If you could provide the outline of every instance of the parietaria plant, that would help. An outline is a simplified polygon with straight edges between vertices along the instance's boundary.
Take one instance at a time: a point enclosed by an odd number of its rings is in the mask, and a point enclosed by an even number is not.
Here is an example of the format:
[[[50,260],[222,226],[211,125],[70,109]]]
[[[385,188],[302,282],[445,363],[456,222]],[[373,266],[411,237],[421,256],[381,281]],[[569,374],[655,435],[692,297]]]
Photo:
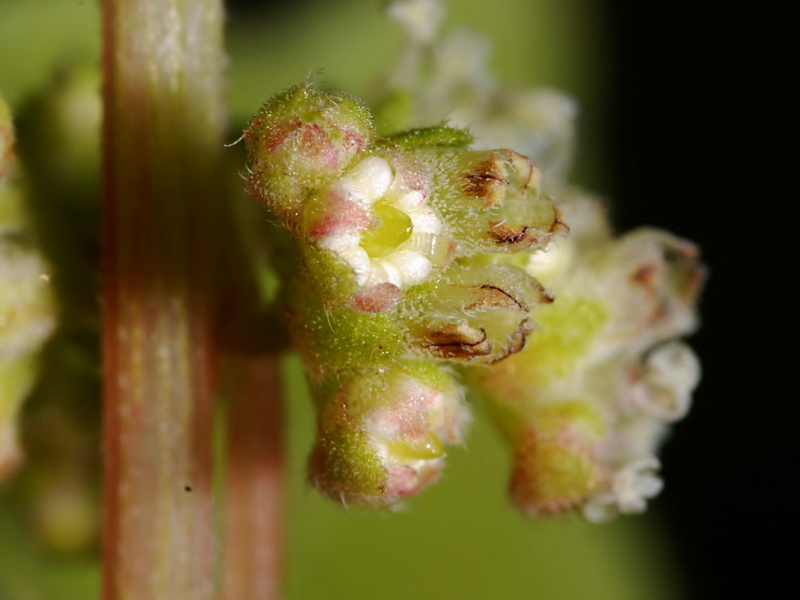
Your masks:
[[[529,515],[552,515],[576,509],[595,522],[622,512],[641,512],[662,487],[656,453],[670,423],[686,415],[699,375],[699,363],[689,347],[675,339],[696,329],[695,304],[705,275],[696,246],[660,230],[642,229],[614,238],[601,202],[568,187],[563,179],[571,149],[573,104],[554,92],[509,92],[494,84],[482,64],[482,44],[462,35],[438,41],[434,33],[442,12],[439,2],[412,0],[392,3],[389,12],[407,31],[410,45],[394,71],[386,77],[375,112],[348,94],[321,90],[311,78],[275,96],[262,107],[243,134],[248,154],[246,190],[274,213],[296,242],[300,265],[287,297],[290,336],[305,365],[318,413],[318,437],[309,460],[309,479],[326,495],[347,505],[391,507],[434,482],[443,468],[447,445],[464,443],[469,416],[465,398],[482,400],[512,447],[511,500]],[[509,148],[487,146],[511,133],[532,159]],[[468,101],[470,110],[447,112]],[[554,172],[553,183],[546,184],[549,166]],[[454,126],[463,120],[474,124],[470,128]]]
[[[308,480],[325,496],[346,506],[382,509],[402,507],[442,475],[450,448],[468,446],[472,404],[479,404],[509,444],[509,499],[532,518],[574,512],[593,522],[643,510],[662,488],[658,450],[673,424],[687,415],[700,375],[699,360],[681,339],[698,328],[697,302],[706,275],[696,245],[653,227],[615,235],[603,202],[569,183],[577,109],[573,100],[552,89],[510,89],[496,82],[487,69],[488,44],[470,33],[439,34],[445,7],[437,0],[395,0],[386,11],[408,38],[403,53],[364,99],[326,88],[313,76],[268,99],[242,132],[246,165],[224,143],[222,2],[103,0],[103,97],[94,70],[71,67],[20,112],[17,141],[9,108],[0,97],[0,482],[9,481],[28,455],[34,465],[49,436],[81,440],[68,451],[40,460],[56,465],[50,472],[28,469],[37,498],[21,495],[49,549],[72,551],[95,547],[102,528],[104,599],[278,598],[281,563],[282,491],[281,353],[290,347],[302,360],[316,411],[316,437],[307,459]],[[89,410],[102,387],[104,481],[94,472],[99,424],[51,417]],[[55,396],[42,412],[20,416],[27,396]],[[104,487],[101,528],[95,490]]]

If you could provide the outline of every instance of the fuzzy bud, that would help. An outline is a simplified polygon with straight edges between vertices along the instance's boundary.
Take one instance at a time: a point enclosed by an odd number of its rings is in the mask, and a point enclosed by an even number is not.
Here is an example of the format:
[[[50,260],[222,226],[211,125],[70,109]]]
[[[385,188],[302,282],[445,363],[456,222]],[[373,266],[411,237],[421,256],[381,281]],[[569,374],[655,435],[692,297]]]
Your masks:
[[[372,118],[366,108],[347,95],[317,90],[308,82],[303,82],[274,97],[264,105],[250,123],[243,135],[249,155],[247,186],[248,193],[264,202],[270,209],[281,217],[290,229],[296,228],[302,199],[308,191],[341,174],[367,146],[373,134]]]
[[[521,430],[516,439],[510,488],[510,497],[517,506],[529,515],[544,515],[557,514],[581,504],[600,487],[604,476],[603,466],[598,455],[598,446],[604,432],[604,421],[596,408],[589,402],[570,401],[539,410]]]
[[[309,461],[309,476],[314,485],[328,496],[344,504],[384,508],[415,494],[437,479],[444,465],[445,443],[460,443],[463,429],[468,418],[462,403],[461,392],[447,373],[435,366],[423,363],[405,363],[389,370],[357,375],[338,387],[323,403],[318,420],[318,439]]]

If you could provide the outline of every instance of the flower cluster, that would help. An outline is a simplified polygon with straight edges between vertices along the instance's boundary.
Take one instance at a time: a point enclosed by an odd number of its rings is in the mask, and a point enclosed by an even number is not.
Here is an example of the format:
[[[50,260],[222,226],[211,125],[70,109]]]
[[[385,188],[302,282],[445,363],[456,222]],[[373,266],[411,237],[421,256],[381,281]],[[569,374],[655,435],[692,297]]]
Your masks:
[[[696,247],[663,231],[644,228],[615,239],[602,204],[567,186],[565,176],[572,150],[574,103],[554,91],[504,91],[485,73],[482,46],[469,37],[456,36],[437,43],[434,34],[442,13],[434,0],[408,0],[392,3],[389,13],[408,30],[409,46],[376,102],[376,118],[363,104],[344,94],[320,91],[307,81],[276,96],[260,110],[243,135],[249,153],[247,190],[275,214],[297,242],[300,266],[287,298],[289,328],[295,348],[303,359],[317,407],[319,433],[309,463],[310,479],[323,493],[348,505],[389,507],[433,482],[444,465],[445,444],[461,444],[468,415],[463,401],[467,394],[481,399],[514,450],[510,497],[526,514],[549,515],[575,509],[596,522],[619,512],[639,512],[661,488],[656,453],[669,424],[687,414],[700,366],[690,348],[675,338],[691,333],[697,325],[695,305],[705,276]],[[552,175],[545,188],[538,165],[511,149],[478,150],[489,140],[524,148]],[[423,126],[428,122],[471,123],[471,132],[449,126]]]
[[[441,126],[407,131],[384,137],[376,135],[367,109],[348,96],[317,90],[307,81],[271,99],[253,120],[244,135],[249,152],[248,189],[276,214],[296,239],[301,265],[289,297],[289,322],[292,338],[306,365],[319,410],[319,437],[310,461],[311,480],[327,494],[350,504],[389,505],[432,482],[443,466],[443,443],[460,443],[467,418],[462,392],[448,364],[492,364],[522,349],[533,328],[531,309],[552,299],[523,268],[512,264],[494,265],[484,262],[486,254],[510,254],[544,247],[567,230],[555,203],[540,192],[538,169],[526,158],[510,150],[478,151],[466,149],[472,138],[466,132]]]
[[[563,202],[566,215],[576,214],[571,237],[560,242],[543,257],[533,257],[526,269],[557,291],[556,301],[533,312],[539,328],[522,351],[491,369],[472,370],[473,379],[515,450],[510,496],[526,513],[550,514],[577,507],[591,520],[601,520],[618,512],[639,512],[645,508],[647,499],[661,491],[656,452],[669,423],[683,417],[689,409],[691,394],[699,379],[699,363],[688,346],[672,339],[693,331],[696,325],[695,304],[704,276],[696,247],[665,232],[643,228],[616,239],[606,231],[583,231],[580,225],[602,223],[600,207],[594,200],[578,197]],[[582,220],[577,214],[597,216]]]

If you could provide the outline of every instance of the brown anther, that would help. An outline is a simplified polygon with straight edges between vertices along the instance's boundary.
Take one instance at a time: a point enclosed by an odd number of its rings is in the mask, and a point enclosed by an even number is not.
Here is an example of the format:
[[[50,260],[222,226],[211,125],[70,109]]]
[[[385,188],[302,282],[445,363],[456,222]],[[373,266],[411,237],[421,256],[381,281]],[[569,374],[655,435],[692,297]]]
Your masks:
[[[523,247],[527,247],[538,241],[538,238],[529,234],[529,227],[525,224],[521,229],[517,229],[502,222],[496,221],[490,221],[489,235],[494,239],[496,244],[501,246],[518,244]]]
[[[472,311],[477,309],[496,308],[503,308],[519,312],[527,313],[531,309],[509,293],[499,287],[487,284],[482,284],[479,289],[482,290],[480,297],[474,302],[463,309],[467,311]]]
[[[476,329],[465,324],[447,324],[439,329],[428,332],[420,342],[424,348],[442,358],[451,358],[469,360],[476,357],[485,356],[491,353],[491,345],[488,340],[486,331],[482,328]]]

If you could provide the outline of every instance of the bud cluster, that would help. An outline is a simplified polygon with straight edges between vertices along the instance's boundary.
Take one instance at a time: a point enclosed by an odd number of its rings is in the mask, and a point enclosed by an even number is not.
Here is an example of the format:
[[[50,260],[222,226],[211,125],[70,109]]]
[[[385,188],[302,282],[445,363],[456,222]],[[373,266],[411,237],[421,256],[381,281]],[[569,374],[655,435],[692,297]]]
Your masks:
[[[526,514],[549,515],[576,509],[595,522],[619,512],[640,512],[661,489],[656,452],[670,424],[686,414],[701,373],[690,347],[677,340],[697,327],[696,304],[705,275],[696,246],[660,230],[642,229],[615,239],[602,204],[573,190],[565,183],[574,137],[575,104],[551,90],[508,90],[496,85],[486,70],[486,47],[478,38],[458,33],[439,42],[434,34],[444,12],[437,0],[394,0],[388,12],[408,33],[408,49],[378,91],[374,114],[350,96],[317,90],[307,81],[269,100],[243,133],[249,154],[247,189],[279,218],[296,241],[301,265],[288,297],[288,322],[293,341],[306,366],[318,409],[318,438],[309,462],[310,478],[323,493],[346,504],[388,507],[433,482],[443,465],[444,444],[461,444],[467,414],[462,401],[466,391],[481,398],[512,446],[511,498]],[[546,168],[547,187],[535,162],[511,149],[480,150],[488,144],[521,149]],[[450,126],[425,127],[432,122],[469,125],[470,131]],[[558,206],[547,194],[558,193]]]
[[[442,126],[410,130],[382,138],[373,131],[370,111],[349,96],[317,90],[307,81],[271,99],[254,118],[243,135],[249,153],[247,189],[277,215],[296,241],[301,264],[289,296],[289,326],[293,341],[304,360],[318,405],[318,440],[309,463],[311,480],[326,494],[349,504],[388,506],[433,482],[443,465],[444,443],[460,443],[467,417],[461,388],[455,381],[447,364],[493,364],[521,350],[534,328],[531,310],[553,299],[520,265],[487,263],[486,254],[512,255],[543,248],[568,230],[553,200],[541,193],[539,170],[530,160],[510,150],[480,151],[466,149],[472,138],[467,132]]]
[[[580,229],[581,219],[575,217],[573,235],[550,250],[546,260],[530,260],[528,271],[557,288],[557,301],[532,312],[539,327],[524,350],[490,370],[473,371],[472,376],[515,449],[510,493],[515,503],[530,514],[551,514],[578,507],[591,520],[602,520],[618,512],[640,512],[661,489],[656,452],[668,425],[688,412],[692,392],[699,381],[699,363],[689,347],[673,338],[691,333],[696,326],[695,302],[705,275],[694,245],[659,230],[641,229],[616,239]],[[573,198],[562,203],[567,215],[597,213],[598,206],[587,198]]]

